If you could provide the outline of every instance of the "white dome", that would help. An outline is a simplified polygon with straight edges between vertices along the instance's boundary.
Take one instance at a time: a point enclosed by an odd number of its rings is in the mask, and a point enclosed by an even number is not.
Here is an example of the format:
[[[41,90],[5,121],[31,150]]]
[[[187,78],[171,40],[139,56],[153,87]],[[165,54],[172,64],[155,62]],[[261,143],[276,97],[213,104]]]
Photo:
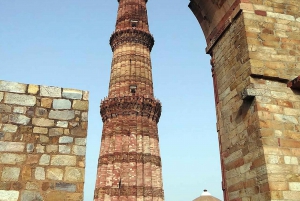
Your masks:
[[[221,201],[220,199],[213,197],[207,190],[203,190],[205,191],[201,194],[201,196],[193,200],[194,201]]]

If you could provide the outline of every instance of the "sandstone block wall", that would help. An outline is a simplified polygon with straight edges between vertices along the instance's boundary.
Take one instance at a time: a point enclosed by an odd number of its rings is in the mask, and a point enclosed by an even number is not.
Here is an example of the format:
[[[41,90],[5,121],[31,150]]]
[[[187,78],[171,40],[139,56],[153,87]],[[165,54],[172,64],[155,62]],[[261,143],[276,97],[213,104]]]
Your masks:
[[[0,201],[50,201],[67,200],[78,201],[83,200],[83,190],[85,170],[86,139],[87,135],[88,113],[88,92],[74,89],[67,89],[56,87],[17,83],[4,81],[0,81]]]
[[[290,0],[218,0],[214,1],[192,0],[191,8],[201,24],[208,43],[207,51],[212,57],[213,75],[216,99],[217,117],[218,121],[217,125],[219,137],[222,167],[224,197],[226,201],[245,201],[256,200],[263,201],[300,200],[300,167],[299,163],[300,157],[300,92],[299,87],[288,88],[287,83],[300,75],[299,55],[300,47],[300,1]],[[227,11],[222,15],[218,17],[218,10]],[[208,30],[207,24],[211,25]]]

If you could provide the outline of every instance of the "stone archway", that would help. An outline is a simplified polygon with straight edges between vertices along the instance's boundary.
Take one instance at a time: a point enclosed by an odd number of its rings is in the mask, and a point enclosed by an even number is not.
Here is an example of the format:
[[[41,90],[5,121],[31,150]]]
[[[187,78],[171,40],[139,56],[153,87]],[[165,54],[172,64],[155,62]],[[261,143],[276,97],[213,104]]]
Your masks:
[[[217,115],[217,127],[220,145],[220,152],[223,182],[224,200],[229,201],[270,200],[298,200],[300,196],[300,179],[299,175],[300,145],[300,103],[299,80],[294,78],[300,75],[300,36],[300,2],[296,0],[190,0],[189,6],[197,19],[204,33],[207,44],[206,52],[211,55],[211,60]]]

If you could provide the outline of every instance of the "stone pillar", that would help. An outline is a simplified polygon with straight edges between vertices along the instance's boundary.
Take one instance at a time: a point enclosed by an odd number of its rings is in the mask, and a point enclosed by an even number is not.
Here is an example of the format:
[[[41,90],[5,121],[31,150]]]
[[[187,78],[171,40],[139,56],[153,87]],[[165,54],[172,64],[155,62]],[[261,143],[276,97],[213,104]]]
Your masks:
[[[200,0],[191,0],[189,6],[197,18],[202,28],[208,44],[206,51],[212,56],[216,100],[217,124],[220,146],[220,154],[222,163],[224,200],[228,201],[273,200],[299,200],[300,196],[300,167],[299,163],[300,155],[300,93],[297,79],[287,86],[287,83],[300,75],[299,55],[300,45],[300,20],[299,15],[300,1],[286,0],[216,0],[212,1]]]
[[[85,168],[85,162],[88,108],[88,92],[74,89],[65,89],[57,87],[34,85],[3,81],[0,81],[0,201],[33,201],[83,200],[83,191]]]
[[[157,124],[161,114],[161,103],[154,98],[152,78],[152,70],[150,56],[151,50],[154,44],[154,40],[149,31],[148,24],[146,5],[147,0],[119,0],[118,14],[115,31],[110,38],[110,44],[113,52],[113,56],[108,96],[101,103],[100,111],[103,122],[103,127],[97,177],[94,199],[96,201],[116,201],[120,200],[133,201],[164,201],[162,178],[161,160],[159,149],[159,142]]]

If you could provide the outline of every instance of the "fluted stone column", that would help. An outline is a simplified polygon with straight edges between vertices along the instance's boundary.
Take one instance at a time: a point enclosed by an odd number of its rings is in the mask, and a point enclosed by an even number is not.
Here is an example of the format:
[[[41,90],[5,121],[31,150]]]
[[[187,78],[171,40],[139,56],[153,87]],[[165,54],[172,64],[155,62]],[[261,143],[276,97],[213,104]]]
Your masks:
[[[100,111],[103,123],[103,128],[99,161],[94,199],[96,201],[124,200],[133,201],[160,201],[164,200],[161,163],[157,125],[161,112],[161,105],[159,101],[155,99],[153,94],[152,71],[150,56],[151,50],[154,44],[154,40],[149,31],[146,6],[147,0],[119,0],[119,4],[116,28],[110,39],[110,44],[113,52],[113,56],[108,96],[101,103],[101,107]]]

